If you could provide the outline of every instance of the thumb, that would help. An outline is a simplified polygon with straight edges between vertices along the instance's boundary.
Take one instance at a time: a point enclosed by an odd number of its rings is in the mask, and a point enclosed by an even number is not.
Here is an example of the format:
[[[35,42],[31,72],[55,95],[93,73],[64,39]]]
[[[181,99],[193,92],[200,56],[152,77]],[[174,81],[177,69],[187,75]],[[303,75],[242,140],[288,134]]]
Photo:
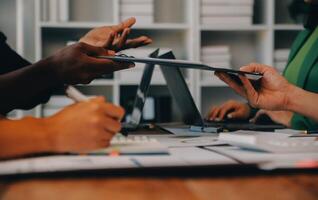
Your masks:
[[[268,113],[266,112],[268,111],[263,110],[259,110],[253,118],[251,119],[250,120],[251,123],[255,123],[260,116]]]
[[[234,119],[243,118],[243,114],[239,111],[241,110],[234,110],[234,111],[227,114],[227,118],[230,119]]]

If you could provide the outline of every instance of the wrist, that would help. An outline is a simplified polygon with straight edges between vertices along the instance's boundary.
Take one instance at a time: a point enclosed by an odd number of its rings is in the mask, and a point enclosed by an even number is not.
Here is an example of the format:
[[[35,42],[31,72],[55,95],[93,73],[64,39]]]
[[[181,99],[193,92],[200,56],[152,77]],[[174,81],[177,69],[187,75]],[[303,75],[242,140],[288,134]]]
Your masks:
[[[46,81],[51,83],[53,87],[54,86],[59,86],[63,84],[65,84],[64,83],[58,72],[58,68],[57,66],[59,65],[55,60],[53,56],[50,56],[50,57],[43,59],[36,63],[36,64],[40,69],[41,67],[42,74],[43,74],[48,78]]]
[[[286,101],[285,108],[283,109],[293,112],[297,112],[299,108],[299,106],[301,106],[300,100],[302,95],[303,95],[303,91],[302,89],[297,87],[291,84],[287,90],[286,94]]]
[[[61,136],[60,131],[61,130],[55,127],[60,127],[58,119],[55,115],[47,118],[44,118],[43,121],[46,131],[46,138],[48,139],[51,152],[58,153],[64,153],[63,148],[64,147],[60,145],[61,141],[60,136]]]

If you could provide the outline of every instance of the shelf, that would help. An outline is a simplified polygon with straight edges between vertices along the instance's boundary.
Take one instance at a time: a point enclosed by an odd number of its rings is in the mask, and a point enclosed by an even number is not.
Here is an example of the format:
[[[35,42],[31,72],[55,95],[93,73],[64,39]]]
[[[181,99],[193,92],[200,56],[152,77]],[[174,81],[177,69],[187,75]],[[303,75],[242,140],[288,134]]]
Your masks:
[[[269,29],[270,28],[266,25],[253,25],[247,26],[245,25],[241,26],[237,25],[231,26],[223,26],[201,25],[201,31],[265,31]]]
[[[304,29],[303,25],[299,24],[276,24],[274,27],[275,30],[283,31],[286,30],[297,31],[302,30]]]
[[[77,86],[86,86],[84,87],[89,86],[113,86],[115,82],[113,81],[115,80],[110,79],[112,80],[104,80],[98,79],[93,81],[89,84],[87,85],[83,85],[81,84]]]
[[[203,87],[228,87],[228,85],[227,85],[223,82],[220,80],[216,79],[212,79],[210,80],[204,80],[200,82],[200,86]]]
[[[41,22],[39,27],[46,28],[63,28],[67,29],[78,28],[89,29],[97,27],[115,25],[115,24],[107,22],[103,23],[104,22]],[[132,28],[134,29],[147,30],[184,30],[189,28],[189,24],[177,23],[156,23],[158,24],[140,25],[136,25]]]
[[[87,29],[103,26],[115,25],[113,23],[105,22],[106,23],[102,22],[41,22],[40,25],[40,27],[45,28],[70,28],[68,29],[77,28],[82,28]]]

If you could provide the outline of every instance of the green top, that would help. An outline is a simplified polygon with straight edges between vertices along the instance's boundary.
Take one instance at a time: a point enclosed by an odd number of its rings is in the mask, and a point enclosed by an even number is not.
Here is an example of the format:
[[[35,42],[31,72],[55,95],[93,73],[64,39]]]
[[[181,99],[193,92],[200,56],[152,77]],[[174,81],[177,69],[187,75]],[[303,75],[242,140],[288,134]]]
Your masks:
[[[302,47],[301,47],[296,55],[291,61],[288,65],[284,73],[285,78],[292,84],[295,85],[297,85],[298,79],[299,76],[303,76],[301,68],[302,68],[306,55],[311,51],[316,51],[313,49],[314,44],[318,39],[318,26],[306,41]]]

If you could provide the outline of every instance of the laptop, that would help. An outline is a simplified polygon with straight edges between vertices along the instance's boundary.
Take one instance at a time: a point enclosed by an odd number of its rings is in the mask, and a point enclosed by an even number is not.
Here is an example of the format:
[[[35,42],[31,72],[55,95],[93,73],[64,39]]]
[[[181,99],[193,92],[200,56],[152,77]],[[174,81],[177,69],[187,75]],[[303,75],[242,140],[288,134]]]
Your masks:
[[[137,90],[133,108],[130,120],[126,123],[122,123],[122,132],[126,133],[129,131],[135,131],[140,125],[141,120],[142,118],[142,114],[145,103],[147,96],[150,84],[154,69],[154,64],[146,64],[143,73],[140,83]],[[149,55],[149,57],[154,58],[158,57],[158,56],[160,49],[157,49]]]
[[[244,122],[240,121],[236,122],[232,121],[216,122],[205,121],[202,117],[195,103],[189,90],[185,80],[179,68],[177,67],[166,67],[162,65],[160,67],[165,78],[170,93],[175,100],[178,106],[182,116],[182,120],[184,124],[189,126],[190,131],[196,132],[201,132],[214,133],[223,131],[227,130],[231,131],[238,130],[247,130],[268,131],[272,131],[276,129],[286,128],[282,125],[276,124],[255,124],[248,122]],[[160,58],[175,59],[174,53],[170,51],[167,53],[160,56]]]

